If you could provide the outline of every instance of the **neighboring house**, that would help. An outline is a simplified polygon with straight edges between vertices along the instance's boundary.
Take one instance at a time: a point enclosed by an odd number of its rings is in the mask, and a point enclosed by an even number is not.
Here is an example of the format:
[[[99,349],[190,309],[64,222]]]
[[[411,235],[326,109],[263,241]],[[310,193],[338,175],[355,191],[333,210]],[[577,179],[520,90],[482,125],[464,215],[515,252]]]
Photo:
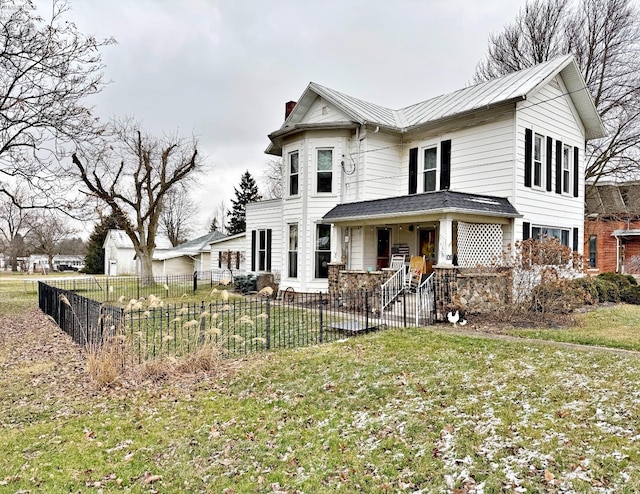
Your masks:
[[[132,241],[123,230],[110,229],[107,234],[103,246],[105,250],[105,274],[112,276],[131,275],[139,274],[139,267]],[[156,247],[155,252],[158,254],[173,247],[167,238],[158,236],[156,239]]]
[[[53,267],[53,271],[77,271],[84,266],[84,256],[80,255],[65,255],[59,254],[52,257]],[[39,273],[45,273],[51,271],[48,256],[44,254],[33,254],[29,256],[28,265],[29,272]]]
[[[327,290],[329,263],[339,263],[349,270],[378,270],[388,265],[391,254],[425,255],[428,270],[488,263],[509,244],[534,236],[551,235],[578,252],[583,253],[585,141],[605,136],[603,125],[573,57],[567,56],[397,110],[361,100],[311,82],[295,105],[288,102],[284,125],[269,135],[271,143],[265,152],[283,158],[283,199],[247,205],[247,243],[251,272],[281,271],[281,288],[291,287],[298,291]]]
[[[153,261],[153,269],[154,275],[178,275],[187,274],[191,275],[195,272],[205,271],[211,268],[211,251],[210,246],[211,242],[222,239],[226,236],[219,232],[211,232],[192,240],[190,240],[167,250],[158,251],[154,252]]]
[[[604,183],[593,186],[587,187],[586,198],[586,214],[584,239],[585,247],[585,262],[592,272],[614,272],[630,274],[640,274],[640,182],[628,182],[618,184]]]
[[[214,274],[218,274],[220,278],[226,275],[234,276],[246,274],[247,270],[246,247],[246,233],[241,233],[233,235],[215,240],[210,242],[211,258],[210,270]]]

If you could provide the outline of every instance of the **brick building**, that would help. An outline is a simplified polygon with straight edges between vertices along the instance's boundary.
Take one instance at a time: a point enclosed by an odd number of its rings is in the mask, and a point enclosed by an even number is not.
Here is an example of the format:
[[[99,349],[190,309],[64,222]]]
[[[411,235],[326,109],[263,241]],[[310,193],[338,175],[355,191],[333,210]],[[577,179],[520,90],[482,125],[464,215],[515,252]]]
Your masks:
[[[640,182],[626,182],[619,184],[601,184],[587,188],[586,197],[586,215],[584,233],[585,251],[585,261],[592,272],[615,272],[629,274],[640,274]]]

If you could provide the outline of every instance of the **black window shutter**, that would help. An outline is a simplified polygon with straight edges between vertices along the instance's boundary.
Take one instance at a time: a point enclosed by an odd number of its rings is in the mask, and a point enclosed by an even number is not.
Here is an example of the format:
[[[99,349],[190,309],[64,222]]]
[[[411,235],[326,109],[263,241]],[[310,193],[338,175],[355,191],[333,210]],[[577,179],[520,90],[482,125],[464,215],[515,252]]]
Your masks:
[[[271,256],[272,234],[272,230],[267,228],[266,232],[267,236],[266,241],[266,267],[267,271],[271,271]]]
[[[256,231],[252,229],[251,236],[251,271],[255,271],[256,265]]]
[[[561,195],[562,191],[563,169],[562,165],[563,153],[563,145],[561,141],[556,141],[556,167],[555,165],[556,175],[555,192]]]
[[[574,151],[573,156],[574,159],[573,174],[574,189],[573,194],[574,198],[579,196],[578,186],[579,188],[579,174],[578,176],[579,168],[579,151],[578,147],[574,147]]]
[[[440,190],[448,190],[450,187],[451,144],[451,140],[446,140],[441,142],[440,167]]]
[[[578,251],[578,228],[573,228],[573,251]]]
[[[553,139],[550,137],[546,137],[546,155],[547,153],[546,160],[546,191],[552,191],[552,161],[553,143]]]
[[[218,268],[222,268],[222,251],[219,251],[218,254]]]
[[[528,240],[530,238],[531,232],[530,223],[528,222],[523,222],[523,230],[522,237],[523,241],[526,240]]]
[[[533,137],[531,129],[525,129],[525,138],[524,175],[524,183],[525,187],[532,187],[532,142]]]
[[[411,148],[409,151],[409,175],[408,194],[415,194],[417,191],[417,183],[418,161],[418,148]]]
[[[240,258],[241,254],[240,251],[236,251],[238,252],[235,252],[236,256],[236,269],[240,269]]]

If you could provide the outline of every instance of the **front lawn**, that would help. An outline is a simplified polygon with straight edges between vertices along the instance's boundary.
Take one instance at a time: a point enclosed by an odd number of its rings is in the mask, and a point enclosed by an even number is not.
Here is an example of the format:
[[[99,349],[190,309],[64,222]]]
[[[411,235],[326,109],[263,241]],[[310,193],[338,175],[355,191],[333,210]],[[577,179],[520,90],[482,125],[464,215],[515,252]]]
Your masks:
[[[594,345],[640,351],[640,306],[620,304],[612,307],[603,307],[582,315],[578,318],[579,325],[569,328],[545,329],[513,329],[506,332],[509,334],[525,338],[533,338],[588,345]]]
[[[118,391],[92,391],[74,359],[62,358],[53,363],[44,351],[36,352],[40,357],[14,361],[28,343],[21,340],[0,348],[0,425],[3,435],[0,458],[0,491],[81,492],[113,491],[148,492],[405,492],[542,492],[633,492],[640,483],[640,454],[637,445],[640,435],[640,358],[563,349],[521,341],[512,342],[459,336],[418,328],[384,331],[323,346],[253,356],[246,360],[222,362],[220,372],[196,383],[178,375],[163,384],[127,385]],[[53,331],[45,338],[67,339]]]

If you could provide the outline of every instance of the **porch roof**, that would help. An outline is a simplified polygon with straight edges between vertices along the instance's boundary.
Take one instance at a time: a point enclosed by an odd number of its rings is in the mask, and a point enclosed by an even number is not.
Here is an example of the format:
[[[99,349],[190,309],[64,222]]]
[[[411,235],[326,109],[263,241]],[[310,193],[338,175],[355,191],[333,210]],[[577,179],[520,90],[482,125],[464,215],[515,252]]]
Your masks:
[[[506,198],[457,192],[446,190],[372,200],[340,204],[336,206],[324,215],[323,219],[333,222],[380,218],[397,218],[408,215],[414,216],[421,213],[432,214],[457,213],[513,218],[522,216]]]
[[[640,229],[617,229],[617,230],[612,231],[611,236],[618,237],[625,237],[640,236]]]

